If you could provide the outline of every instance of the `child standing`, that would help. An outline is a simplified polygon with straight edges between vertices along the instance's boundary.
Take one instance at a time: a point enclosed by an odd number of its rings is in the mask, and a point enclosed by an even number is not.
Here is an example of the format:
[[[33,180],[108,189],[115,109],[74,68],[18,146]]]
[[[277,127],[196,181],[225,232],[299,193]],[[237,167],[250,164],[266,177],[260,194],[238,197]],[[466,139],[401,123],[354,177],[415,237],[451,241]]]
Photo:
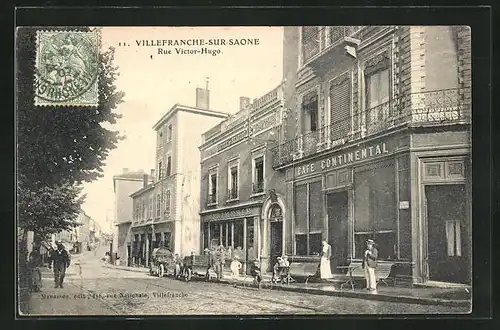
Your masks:
[[[232,278],[235,284],[236,284],[236,279],[238,278],[242,265],[237,256],[235,256],[232,261],[230,266],[232,275]]]

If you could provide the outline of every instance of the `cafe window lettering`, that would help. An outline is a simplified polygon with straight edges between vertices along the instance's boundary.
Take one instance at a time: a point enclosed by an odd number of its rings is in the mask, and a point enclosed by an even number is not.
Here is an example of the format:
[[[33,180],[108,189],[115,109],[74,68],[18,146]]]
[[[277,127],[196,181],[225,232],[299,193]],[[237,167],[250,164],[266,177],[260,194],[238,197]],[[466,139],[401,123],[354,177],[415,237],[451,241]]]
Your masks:
[[[321,251],[321,246],[323,226],[322,205],[322,185],[321,181],[310,183],[296,186],[295,193],[295,255],[319,255]]]
[[[366,239],[374,239],[379,255],[379,259],[388,260],[396,259],[397,244],[395,199],[394,166],[394,162],[380,163],[371,168],[355,173],[355,190],[354,213],[355,217],[354,222],[354,258],[362,258],[366,245]]]

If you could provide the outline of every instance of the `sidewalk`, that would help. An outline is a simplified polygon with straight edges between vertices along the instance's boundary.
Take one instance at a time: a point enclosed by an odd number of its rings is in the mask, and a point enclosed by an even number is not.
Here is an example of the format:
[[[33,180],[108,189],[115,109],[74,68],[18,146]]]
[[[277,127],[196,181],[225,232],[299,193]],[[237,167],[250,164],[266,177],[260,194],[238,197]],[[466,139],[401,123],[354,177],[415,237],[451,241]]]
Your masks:
[[[92,293],[74,284],[70,281],[65,281],[63,288],[54,288],[54,281],[52,271],[45,267],[40,269],[42,273],[42,292],[32,292],[29,304],[29,312],[25,315],[34,316],[62,316],[79,315],[83,309],[86,313],[98,315],[115,315],[120,312],[100,299],[92,296]],[[72,271],[67,271],[66,276],[71,277],[78,275]]]
[[[432,305],[457,306],[471,306],[471,294],[470,289],[460,288],[424,287],[404,287],[398,286],[394,287],[381,284],[378,288],[377,293],[372,293],[360,288],[353,290],[349,288],[340,289],[340,284],[337,282],[310,282],[306,284],[301,282],[288,284],[271,284],[271,274],[263,274],[262,289],[271,289],[312,294],[366,299],[373,300]],[[236,281],[232,280],[229,272],[224,272],[224,278],[219,282],[224,284],[253,287],[253,280],[249,275],[245,276],[240,276]],[[129,271],[148,273],[150,269],[141,267],[135,267],[117,266],[109,264],[107,267]]]

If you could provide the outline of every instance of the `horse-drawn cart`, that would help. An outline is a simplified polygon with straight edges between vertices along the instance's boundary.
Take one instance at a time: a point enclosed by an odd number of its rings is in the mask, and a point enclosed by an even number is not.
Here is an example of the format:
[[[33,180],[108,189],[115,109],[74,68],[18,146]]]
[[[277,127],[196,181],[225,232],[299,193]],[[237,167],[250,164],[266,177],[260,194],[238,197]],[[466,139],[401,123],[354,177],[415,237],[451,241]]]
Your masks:
[[[208,281],[213,277],[215,277],[215,274],[211,268],[210,259],[210,255],[192,255],[184,257],[183,264],[183,271],[182,273],[185,281],[190,281],[193,276],[204,278]]]
[[[176,267],[175,259],[173,254],[168,248],[163,247],[153,249],[152,256],[152,260],[150,264],[150,269],[149,271],[150,275],[155,276],[163,277],[167,274],[175,275]]]

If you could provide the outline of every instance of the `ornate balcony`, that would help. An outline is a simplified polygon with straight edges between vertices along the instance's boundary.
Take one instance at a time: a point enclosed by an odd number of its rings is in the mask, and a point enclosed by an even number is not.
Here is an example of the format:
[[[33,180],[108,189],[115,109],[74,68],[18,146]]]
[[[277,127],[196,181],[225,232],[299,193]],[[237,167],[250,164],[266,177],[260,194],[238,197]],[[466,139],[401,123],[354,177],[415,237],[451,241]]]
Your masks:
[[[364,26],[327,26],[325,27],[304,27],[302,37],[302,57],[304,66],[309,66],[316,71],[322,70],[325,65],[333,64],[335,58],[340,59],[339,54],[343,53],[348,54],[353,57],[356,57],[356,48],[360,41],[358,37],[358,33]]]
[[[289,164],[296,160],[357,140],[404,125],[411,126],[434,126],[454,124],[465,124],[470,123],[471,117],[470,104],[471,106],[470,89],[450,89],[408,94],[388,101],[377,106],[345,118],[315,131],[300,135],[296,138],[281,144],[271,150],[273,157],[273,167],[275,168]]]

